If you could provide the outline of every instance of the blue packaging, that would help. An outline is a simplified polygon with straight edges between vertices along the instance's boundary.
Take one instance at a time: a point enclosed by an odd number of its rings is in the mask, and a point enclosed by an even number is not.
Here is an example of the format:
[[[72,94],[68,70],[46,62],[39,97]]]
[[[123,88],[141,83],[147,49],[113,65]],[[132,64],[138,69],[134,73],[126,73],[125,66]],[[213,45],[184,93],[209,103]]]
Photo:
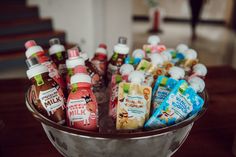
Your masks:
[[[204,103],[204,100],[198,95],[196,93],[188,84],[185,80],[180,80],[177,84],[161,104],[159,108],[157,109],[156,110],[149,120],[145,123],[144,127],[148,129],[153,128],[158,128],[171,125],[181,121],[188,117],[189,116],[193,115],[200,111]]]
[[[158,76],[158,78],[153,89],[152,98],[152,103],[151,103],[153,114],[155,111],[165,99],[169,94],[172,89],[174,88],[178,81],[172,78],[171,78],[161,75],[162,76]]]

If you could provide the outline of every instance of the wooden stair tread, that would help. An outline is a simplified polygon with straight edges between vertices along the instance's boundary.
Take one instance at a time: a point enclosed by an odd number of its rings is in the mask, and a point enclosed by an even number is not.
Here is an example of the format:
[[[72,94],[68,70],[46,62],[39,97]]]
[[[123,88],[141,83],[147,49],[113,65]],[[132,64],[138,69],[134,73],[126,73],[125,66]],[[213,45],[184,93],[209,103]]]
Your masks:
[[[51,19],[49,18],[30,18],[28,19],[19,19],[12,21],[4,21],[0,23],[0,28],[11,27],[20,25],[24,25],[34,23],[39,23],[45,21],[51,21]]]

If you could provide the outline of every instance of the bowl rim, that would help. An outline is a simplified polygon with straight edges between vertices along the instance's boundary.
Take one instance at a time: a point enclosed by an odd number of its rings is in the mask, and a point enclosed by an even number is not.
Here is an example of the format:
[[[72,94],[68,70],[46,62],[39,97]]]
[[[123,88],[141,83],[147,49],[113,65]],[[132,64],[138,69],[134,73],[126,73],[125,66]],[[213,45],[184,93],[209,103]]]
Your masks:
[[[83,136],[89,138],[118,139],[144,138],[152,136],[157,136],[168,132],[172,132],[187,126],[193,123],[201,117],[203,116],[206,111],[208,107],[208,103],[209,97],[207,91],[205,90],[200,94],[204,100],[204,103],[201,111],[199,111],[197,115],[194,117],[190,117],[176,124],[169,126],[157,129],[150,130],[146,130],[141,132],[134,132],[130,133],[126,132],[108,133],[102,133],[89,131],[77,129],[66,126],[60,125],[48,119],[38,112],[35,108],[30,102],[29,104],[29,93],[31,86],[27,91],[25,95],[26,106],[31,113],[35,119],[44,124],[51,127],[70,134],[75,134],[81,136]]]

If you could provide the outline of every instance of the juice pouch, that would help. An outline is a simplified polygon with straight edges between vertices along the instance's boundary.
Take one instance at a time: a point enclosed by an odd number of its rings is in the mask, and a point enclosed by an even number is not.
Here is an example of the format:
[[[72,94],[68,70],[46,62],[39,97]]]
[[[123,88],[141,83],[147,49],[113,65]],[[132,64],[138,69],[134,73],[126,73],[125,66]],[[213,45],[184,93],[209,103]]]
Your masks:
[[[131,79],[131,83],[122,82],[119,84],[118,99],[117,111],[116,128],[118,130],[134,130],[143,128],[144,122],[148,119],[150,110],[151,94],[152,90],[151,87],[143,86],[141,86],[142,79],[144,79],[144,75],[143,77],[138,77],[136,73],[140,73],[139,76],[143,76],[143,73],[136,71],[130,74],[133,78],[128,77],[130,81]],[[136,75],[137,77],[135,78],[132,76]]]
[[[157,108],[159,108],[160,105],[165,99],[169,94],[172,89],[174,88],[178,81],[172,78],[169,78],[165,76],[159,76],[157,80],[153,89],[152,99],[152,103],[151,103],[153,114]]]
[[[191,77],[195,77],[196,76],[201,78],[204,79],[207,73],[207,69],[206,66],[200,63],[199,63],[195,65],[194,65],[188,78],[186,79],[190,79]]]
[[[109,116],[113,118],[115,121],[116,117],[116,112],[118,100],[118,94],[119,84],[122,80],[122,76],[117,74],[116,74],[112,76],[111,85],[110,92],[111,94],[109,104]]]
[[[196,51],[192,49],[187,49],[189,50],[184,51],[184,55],[185,57],[183,61],[181,63],[180,61],[180,66],[184,68],[185,71],[188,75],[191,71],[193,66],[197,64],[198,62],[197,56],[197,52]]]
[[[144,128],[158,128],[171,125],[181,121],[185,119],[189,114],[196,113],[200,110],[203,105],[204,101],[200,96],[198,96],[193,88],[189,86],[185,80],[180,80],[174,88],[162,103],[160,106],[146,123]]]

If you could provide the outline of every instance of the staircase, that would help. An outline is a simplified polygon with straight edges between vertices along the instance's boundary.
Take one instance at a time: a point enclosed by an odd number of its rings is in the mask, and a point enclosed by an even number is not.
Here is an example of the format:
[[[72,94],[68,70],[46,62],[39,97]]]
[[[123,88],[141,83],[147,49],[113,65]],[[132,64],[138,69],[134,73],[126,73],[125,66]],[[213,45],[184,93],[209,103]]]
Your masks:
[[[52,20],[48,18],[39,18],[39,9],[35,6],[26,6],[26,0],[1,0],[0,11],[0,79],[2,74],[2,73],[11,71],[14,73],[15,70],[21,68],[22,71],[26,69],[24,59],[25,61],[25,56],[24,51],[25,53],[24,43],[28,40],[33,39],[46,50],[49,47],[48,40],[54,37],[59,38],[64,45],[65,43],[65,32],[59,31],[54,30],[52,24]]]

